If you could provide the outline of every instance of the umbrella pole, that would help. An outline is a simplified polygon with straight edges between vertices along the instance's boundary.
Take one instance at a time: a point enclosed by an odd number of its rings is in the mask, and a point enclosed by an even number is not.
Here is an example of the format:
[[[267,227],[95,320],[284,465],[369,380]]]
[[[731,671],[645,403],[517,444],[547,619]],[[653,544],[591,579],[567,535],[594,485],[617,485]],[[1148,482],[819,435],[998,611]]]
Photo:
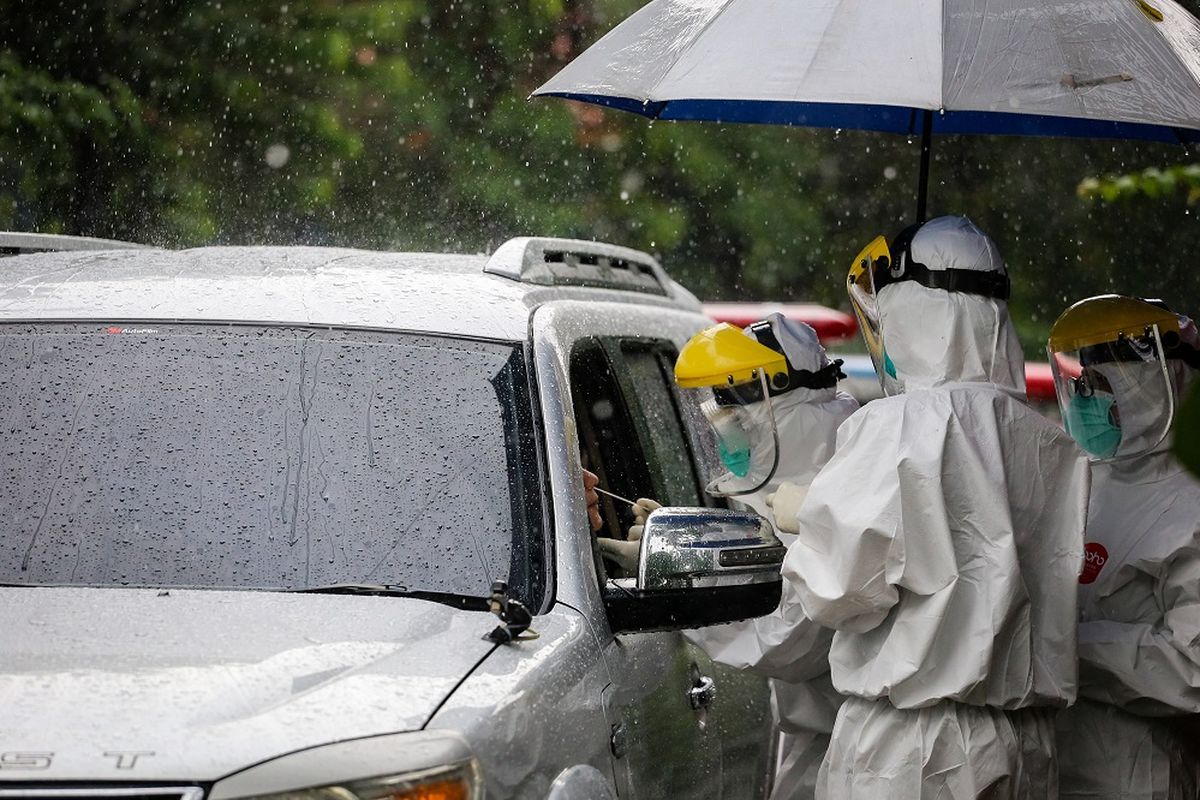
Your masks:
[[[927,202],[932,134],[933,111],[929,110],[924,110],[923,117],[918,194],[917,223],[922,223],[926,220],[927,212]]]

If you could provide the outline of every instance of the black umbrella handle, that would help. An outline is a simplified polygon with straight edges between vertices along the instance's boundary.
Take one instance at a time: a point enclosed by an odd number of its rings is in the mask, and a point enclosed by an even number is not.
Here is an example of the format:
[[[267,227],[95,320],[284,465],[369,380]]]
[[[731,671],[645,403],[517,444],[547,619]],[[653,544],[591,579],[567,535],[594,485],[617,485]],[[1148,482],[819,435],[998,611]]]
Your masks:
[[[917,223],[922,223],[926,221],[927,213],[927,204],[932,135],[933,112],[929,110],[924,110],[922,120],[922,135],[918,192]]]

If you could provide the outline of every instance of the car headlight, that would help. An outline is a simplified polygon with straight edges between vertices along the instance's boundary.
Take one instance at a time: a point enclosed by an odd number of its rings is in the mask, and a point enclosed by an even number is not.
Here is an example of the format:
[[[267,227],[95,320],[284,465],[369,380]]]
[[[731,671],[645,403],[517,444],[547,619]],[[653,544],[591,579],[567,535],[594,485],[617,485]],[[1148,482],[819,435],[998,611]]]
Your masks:
[[[256,796],[246,800],[480,800],[483,796],[481,775],[477,763],[472,759],[462,763],[401,774],[298,790]]]

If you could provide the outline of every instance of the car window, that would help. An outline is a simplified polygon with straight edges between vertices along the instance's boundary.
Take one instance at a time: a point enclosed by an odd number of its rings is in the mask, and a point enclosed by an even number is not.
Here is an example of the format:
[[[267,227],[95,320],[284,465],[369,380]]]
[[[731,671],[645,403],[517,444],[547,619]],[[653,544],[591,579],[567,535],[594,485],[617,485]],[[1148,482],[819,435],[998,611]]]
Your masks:
[[[598,339],[588,339],[577,344],[573,350],[571,361],[571,387],[583,466],[599,476],[601,488],[630,499],[652,495],[654,491],[643,441],[620,386],[612,363],[602,341]],[[604,526],[599,535],[623,539],[625,528],[631,521],[631,511],[607,495],[602,495],[600,501]]]
[[[692,448],[683,429],[671,374],[676,354],[671,345],[624,341],[619,344],[621,359],[643,437],[648,443],[648,458],[657,499],[665,505],[684,506],[703,505],[692,454]]]
[[[524,351],[520,345],[402,334],[303,328],[209,325],[108,326],[102,325],[0,325],[0,453],[0,582],[295,589],[343,582],[397,584],[410,589],[486,596],[492,580],[505,580],[526,601],[538,593],[542,545],[539,471]]]
[[[692,411],[682,407],[672,377],[676,350],[668,341],[596,337],[577,343],[572,353],[571,380],[583,465],[598,475],[601,487],[626,498],[651,497],[666,505],[704,505],[708,501],[702,490],[696,464],[696,451],[704,442],[689,435],[692,429],[681,421],[681,412],[686,415]],[[601,506],[604,526],[599,535],[623,540],[633,515],[626,505],[602,495]]]

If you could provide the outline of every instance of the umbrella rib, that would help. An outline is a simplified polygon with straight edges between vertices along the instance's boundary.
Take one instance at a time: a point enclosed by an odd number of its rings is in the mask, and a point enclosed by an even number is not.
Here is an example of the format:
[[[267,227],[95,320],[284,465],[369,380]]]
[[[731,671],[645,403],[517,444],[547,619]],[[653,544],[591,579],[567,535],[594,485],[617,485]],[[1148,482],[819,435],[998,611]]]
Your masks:
[[[946,106],[946,72],[945,57],[946,9],[945,5],[946,0],[941,1],[941,12],[939,16],[939,38],[938,69],[940,73],[939,84],[939,110],[944,110]],[[931,118],[926,118],[926,122],[931,125]]]
[[[663,73],[662,77],[648,90],[648,94],[654,94],[663,81],[701,38],[708,29],[725,13],[735,0],[725,0],[723,6],[712,16],[680,51]],[[670,101],[663,100],[654,115],[655,120],[659,118]],[[650,96],[643,98],[643,104],[647,105],[652,102],[657,102]]]

